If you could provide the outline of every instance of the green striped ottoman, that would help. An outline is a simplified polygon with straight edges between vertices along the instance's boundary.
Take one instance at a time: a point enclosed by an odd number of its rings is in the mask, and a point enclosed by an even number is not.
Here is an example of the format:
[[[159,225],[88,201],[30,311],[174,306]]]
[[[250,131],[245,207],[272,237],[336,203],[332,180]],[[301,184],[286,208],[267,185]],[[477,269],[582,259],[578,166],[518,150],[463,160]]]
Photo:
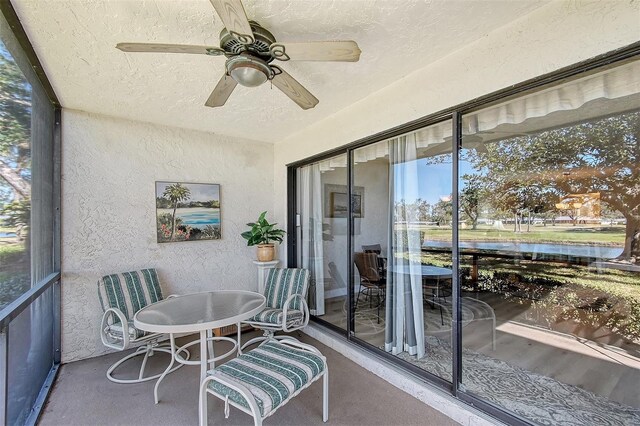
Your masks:
[[[200,389],[200,404],[199,409],[201,426],[207,426],[207,392],[225,401],[225,417],[229,416],[229,406],[231,405],[252,416],[256,426],[261,425],[264,418],[269,416],[318,379],[323,378],[323,422],[328,420],[328,370],[325,357],[314,347],[292,340],[287,339],[278,341],[270,339],[258,347],[208,372],[207,377],[202,381]]]

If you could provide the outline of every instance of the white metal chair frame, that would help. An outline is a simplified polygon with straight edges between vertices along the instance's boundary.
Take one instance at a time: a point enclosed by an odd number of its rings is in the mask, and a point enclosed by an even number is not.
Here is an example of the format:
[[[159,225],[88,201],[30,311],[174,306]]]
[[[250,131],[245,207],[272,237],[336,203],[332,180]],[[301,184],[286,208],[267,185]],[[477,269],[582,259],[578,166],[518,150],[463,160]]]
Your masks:
[[[281,404],[266,415],[262,417],[257,403],[251,392],[244,386],[236,382],[228,380],[220,375],[215,371],[202,380],[200,387],[199,400],[199,426],[207,426],[208,421],[207,416],[208,409],[207,404],[207,392],[225,401],[225,418],[228,418],[229,412],[229,405],[233,406],[246,413],[252,416],[254,420],[254,426],[261,426],[264,419],[272,415],[281,407],[285,405],[302,391],[321,378],[323,378],[323,422],[327,422],[329,413],[328,408],[329,390],[328,383],[328,368],[326,359],[315,347],[300,342],[289,336],[283,336],[279,343],[293,346],[313,353],[321,358],[324,364],[324,370],[310,381],[295,392],[289,395]],[[233,401],[228,398],[224,399],[209,389],[208,384],[212,381],[216,381],[239,393],[248,402],[249,409]]]
[[[495,351],[496,349],[496,321],[495,312],[491,306],[487,303],[481,300],[469,297],[461,297],[461,299],[466,299],[471,302],[479,304],[487,308],[486,312],[490,313],[488,317],[475,317],[469,322],[476,321],[492,321],[492,350]],[[434,301],[433,304],[440,306],[441,310],[444,309],[447,313],[448,317],[452,318],[448,308],[439,303]],[[465,302],[461,300],[461,304]]]
[[[247,347],[261,341],[266,341],[270,339],[282,340],[286,339],[297,340],[290,336],[275,336],[275,331],[283,331],[286,333],[291,333],[307,326],[310,318],[309,311],[305,295],[299,294],[293,294],[284,302],[282,323],[277,324],[251,321],[243,321],[242,324],[247,324],[264,331],[263,336],[256,337],[241,345],[240,342],[240,333],[238,336],[238,355]],[[288,326],[288,314],[289,308],[296,298],[300,299],[303,316]]]
[[[128,349],[135,344],[143,344],[132,353],[112,364],[107,371],[106,376],[109,380],[116,383],[125,384],[140,383],[156,379],[165,374],[164,372],[152,376],[144,377],[147,362],[149,357],[153,356],[155,352],[161,352],[169,354],[174,359],[170,344],[161,344],[157,342],[162,339],[167,335],[160,333],[151,333],[139,338],[132,339],[129,333],[129,326],[126,318],[122,311],[116,308],[107,308],[104,313],[101,321],[100,332],[101,341],[105,346],[116,350],[123,351]],[[137,379],[121,379],[115,378],[112,374],[114,370],[127,361],[144,353],[144,356]],[[122,327],[122,338],[108,331],[115,322],[114,316],[118,318]],[[190,353],[183,346],[177,351],[183,353],[182,358],[186,360],[190,359]],[[180,364],[165,373],[167,374],[181,368],[184,364]],[[176,297],[175,295],[171,295],[166,298]]]

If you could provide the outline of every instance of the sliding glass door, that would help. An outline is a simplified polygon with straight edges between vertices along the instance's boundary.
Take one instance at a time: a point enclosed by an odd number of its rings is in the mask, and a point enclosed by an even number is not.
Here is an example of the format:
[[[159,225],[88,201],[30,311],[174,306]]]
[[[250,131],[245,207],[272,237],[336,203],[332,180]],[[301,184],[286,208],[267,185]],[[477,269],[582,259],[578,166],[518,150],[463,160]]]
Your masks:
[[[507,421],[540,424],[640,424],[640,257],[640,61],[637,56],[587,72],[581,71],[541,85],[534,81],[525,92],[458,109],[450,119],[433,120],[417,131],[415,122],[390,138],[372,137],[371,143],[343,148],[335,157],[297,167],[298,265],[312,269],[315,278],[311,301],[316,317],[348,331],[347,338],[446,388],[451,388],[457,396]]]
[[[297,184],[296,229],[298,241],[298,265],[311,271],[311,279],[308,302],[311,314],[343,330],[347,330],[348,283],[347,248],[348,229],[347,222],[347,156],[343,154],[332,158],[306,165],[297,169],[296,178]]]

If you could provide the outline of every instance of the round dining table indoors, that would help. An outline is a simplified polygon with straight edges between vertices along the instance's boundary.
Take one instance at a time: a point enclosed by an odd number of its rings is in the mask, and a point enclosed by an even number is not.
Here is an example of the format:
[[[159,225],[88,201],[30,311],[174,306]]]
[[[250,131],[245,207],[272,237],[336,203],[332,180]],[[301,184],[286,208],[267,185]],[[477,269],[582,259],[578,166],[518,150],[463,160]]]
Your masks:
[[[453,273],[452,269],[442,267],[438,267],[429,265],[416,264],[414,265],[390,265],[387,269],[393,273],[405,275],[414,275],[422,278],[423,284],[423,289],[431,289],[434,297],[443,297],[450,296],[452,292],[450,288],[443,287],[441,284],[442,281],[450,281],[453,277]]]
[[[387,270],[396,273],[409,275],[413,273],[418,276],[420,276],[424,279],[436,280],[445,279],[452,279],[452,269],[427,265],[388,265]]]
[[[147,306],[136,313],[134,317],[134,327],[149,332],[169,334],[171,344],[172,358],[169,366],[159,378],[154,388],[154,399],[158,404],[158,386],[175,362],[191,365],[200,364],[200,379],[206,378],[206,369],[215,367],[215,361],[229,356],[239,347],[240,339],[240,327],[238,327],[237,340],[227,337],[214,337],[211,330],[239,323],[252,317],[261,311],[267,303],[264,296],[256,292],[237,290],[219,290],[171,297]],[[200,339],[189,343],[176,349],[174,334],[190,334],[200,332]],[[200,343],[200,361],[187,360],[179,354],[187,348]],[[213,345],[214,341],[230,341],[233,345],[233,349],[225,354],[215,357]]]

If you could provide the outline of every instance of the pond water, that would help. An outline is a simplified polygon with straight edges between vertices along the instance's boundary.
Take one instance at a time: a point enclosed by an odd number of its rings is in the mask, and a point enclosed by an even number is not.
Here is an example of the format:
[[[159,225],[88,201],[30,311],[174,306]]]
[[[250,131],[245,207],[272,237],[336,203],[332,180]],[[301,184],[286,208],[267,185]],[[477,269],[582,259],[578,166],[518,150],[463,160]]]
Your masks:
[[[183,209],[178,209],[175,215],[181,219],[183,224],[196,228],[203,228],[209,225],[214,226],[220,224],[220,213],[219,209],[193,208],[187,208]]]
[[[561,255],[577,257],[588,257],[610,259],[615,258],[623,252],[623,247],[616,247],[596,245],[588,245],[545,243],[502,242],[461,241],[459,247],[463,249],[471,249],[506,252],[522,253],[545,254]],[[445,241],[424,241],[423,247],[428,248],[451,248],[451,242]]]
[[[17,236],[16,233],[12,232],[0,232],[0,238],[13,238]]]

